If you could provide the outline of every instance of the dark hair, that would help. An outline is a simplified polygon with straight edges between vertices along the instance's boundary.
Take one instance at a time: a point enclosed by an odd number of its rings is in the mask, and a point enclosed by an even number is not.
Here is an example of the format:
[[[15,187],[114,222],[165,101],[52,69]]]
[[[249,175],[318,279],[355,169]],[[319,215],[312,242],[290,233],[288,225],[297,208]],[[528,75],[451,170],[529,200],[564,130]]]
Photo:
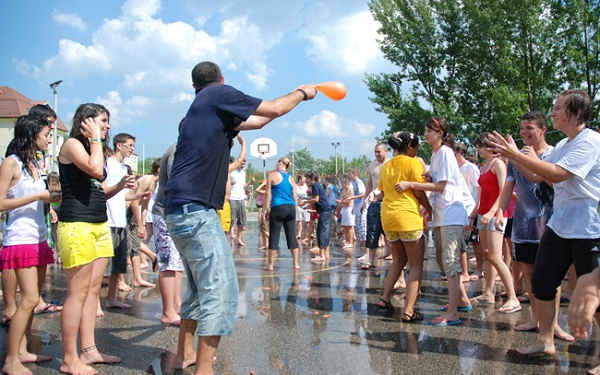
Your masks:
[[[23,164],[23,168],[32,176],[32,171],[29,166],[29,163],[34,159],[35,153],[34,148],[37,137],[40,134],[44,127],[48,127],[47,121],[35,116],[25,115],[18,118],[15,124],[14,133],[14,137],[8,145],[5,156],[16,155]]]
[[[161,158],[157,158],[152,164],[151,169],[151,174],[156,176],[157,174],[158,176],[159,167],[160,169]]]
[[[575,117],[578,125],[587,124],[593,116],[593,101],[586,91],[576,89],[578,90],[571,90],[563,91],[558,97],[565,97],[564,108],[569,119]]]
[[[415,133],[406,131],[401,131],[393,134],[388,140],[388,145],[393,149],[397,151],[402,154],[406,154],[409,147],[413,148],[419,146],[419,138]]]
[[[454,149],[455,153],[460,154],[466,157],[467,155],[468,149],[467,145],[463,142],[458,142],[460,143],[455,143]]]
[[[319,176],[316,171],[311,171],[306,174],[306,177],[309,178],[315,182],[319,182]]]
[[[543,113],[540,111],[535,110],[526,113],[521,117],[521,121],[533,121],[537,122],[538,127],[541,128],[547,127],[547,116]]]
[[[72,121],[72,125],[69,136],[72,138],[78,139],[83,145],[86,151],[90,154],[90,142],[81,132],[81,125],[85,119],[90,117],[94,118],[104,113],[110,118],[110,113],[103,105],[94,103],[86,103],[78,106]],[[104,152],[106,156],[106,146],[109,142],[108,132],[104,140]]]
[[[60,180],[58,172],[54,171],[53,171],[49,173],[48,174],[47,179],[48,189],[52,191],[56,191],[61,190],[61,187]]]
[[[450,127],[446,119],[442,117],[438,116],[434,116],[425,123],[426,127],[430,129],[438,132],[442,132],[442,144],[454,149],[454,143],[455,139],[453,134],[450,131]]]
[[[487,132],[484,132],[479,135],[474,142],[475,146],[484,147],[488,148],[492,146],[491,141],[491,133]]]
[[[208,61],[204,61],[197,64],[193,69],[191,73],[192,77],[192,81],[197,91],[205,87],[215,84],[221,83],[222,78],[222,74],[220,68],[217,64]]]
[[[297,174],[296,178],[296,182],[300,182],[305,175],[301,173],[300,173],[298,174]]]
[[[54,110],[48,105],[37,104],[30,109],[28,114],[32,116],[34,116],[40,118],[50,126],[53,123],[48,121],[48,117],[52,117],[56,119],[57,119],[57,116]]]
[[[113,147],[115,152],[117,149],[117,144],[122,144],[126,142],[127,140],[131,139],[134,141],[135,141],[135,137],[127,133],[118,133],[113,139]]]

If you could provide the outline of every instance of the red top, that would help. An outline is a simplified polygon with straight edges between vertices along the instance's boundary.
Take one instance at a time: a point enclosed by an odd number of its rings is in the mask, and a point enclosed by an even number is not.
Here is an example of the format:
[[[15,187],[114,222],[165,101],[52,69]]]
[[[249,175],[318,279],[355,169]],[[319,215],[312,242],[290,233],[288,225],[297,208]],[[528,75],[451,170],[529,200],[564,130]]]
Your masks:
[[[480,195],[480,199],[478,213],[479,215],[483,215],[489,212],[492,207],[497,199],[500,193],[497,176],[492,171],[492,164],[487,172],[481,174],[478,180],[481,190]],[[507,213],[504,211],[504,217],[507,217]]]

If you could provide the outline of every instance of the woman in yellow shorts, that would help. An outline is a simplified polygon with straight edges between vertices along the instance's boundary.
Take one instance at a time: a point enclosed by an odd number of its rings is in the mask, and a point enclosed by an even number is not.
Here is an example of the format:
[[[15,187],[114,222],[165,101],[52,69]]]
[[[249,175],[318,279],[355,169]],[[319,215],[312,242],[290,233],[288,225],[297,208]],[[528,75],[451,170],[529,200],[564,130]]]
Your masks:
[[[384,282],[384,292],[379,304],[381,308],[393,310],[394,306],[389,302],[394,286],[404,267],[408,261],[410,268],[410,272],[407,285],[406,304],[401,317],[404,322],[411,322],[423,320],[423,314],[415,310],[414,306],[418,295],[423,271],[423,264],[425,245],[423,236],[424,222],[421,212],[421,204],[425,209],[427,215],[431,217],[431,207],[425,193],[421,191],[408,190],[398,193],[393,186],[399,181],[409,181],[424,182],[423,176],[424,171],[421,162],[415,157],[418,149],[419,139],[414,133],[404,131],[396,133],[389,138],[388,145],[392,147],[394,156],[391,160],[382,167],[378,188],[383,196],[381,211],[381,219],[383,228],[390,246],[393,258]]]
[[[59,371],[71,374],[94,374],[98,372],[88,365],[95,363],[119,363],[121,358],[100,353],[96,347],[94,333],[97,307],[102,278],[108,263],[108,258],[113,256],[112,241],[106,211],[106,200],[125,188],[133,188],[134,178],[127,176],[117,185],[107,188],[103,183],[105,177],[103,143],[108,142],[109,112],[104,106],[97,104],[82,104],[77,109],[73,119],[69,138],[64,142],[58,158],[61,187],[63,195],[57,231],[59,250],[67,281],[67,294],[61,319],[61,329],[64,360]],[[77,350],[77,333],[80,333],[81,351]]]

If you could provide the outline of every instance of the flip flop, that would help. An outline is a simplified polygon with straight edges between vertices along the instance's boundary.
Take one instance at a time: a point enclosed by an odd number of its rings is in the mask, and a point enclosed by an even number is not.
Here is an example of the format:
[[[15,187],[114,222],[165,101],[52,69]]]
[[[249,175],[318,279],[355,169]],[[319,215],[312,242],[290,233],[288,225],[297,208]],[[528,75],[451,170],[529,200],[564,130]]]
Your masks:
[[[468,305],[470,306],[458,306],[457,309],[458,312],[468,312],[472,310],[473,309],[473,305]],[[447,306],[449,305],[444,305],[446,306],[442,306],[440,310],[443,311],[447,311]]]
[[[470,301],[472,303],[477,303],[483,305],[494,305],[495,303],[495,301],[491,301],[483,299],[480,299],[476,297],[475,298],[471,298]]]
[[[46,303],[46,304],[43,309],[38,310],[34,311],[34,315],[38,315],[42,314],[53,313],[61,312],[62,310],[62,306],[58,306],[54,304],[50,303]]]
[[[521,310],[523,306],[519,306],[505,305],[501,307],[498,310],[500,313],[509,314],[517,312]]]
[[[462,320],[460,319],[455,320],[451,320],[443,319],[445,320],[436,323],[432,321],[429,324],[433,326],[445,326],[458,325],[462,323]]]

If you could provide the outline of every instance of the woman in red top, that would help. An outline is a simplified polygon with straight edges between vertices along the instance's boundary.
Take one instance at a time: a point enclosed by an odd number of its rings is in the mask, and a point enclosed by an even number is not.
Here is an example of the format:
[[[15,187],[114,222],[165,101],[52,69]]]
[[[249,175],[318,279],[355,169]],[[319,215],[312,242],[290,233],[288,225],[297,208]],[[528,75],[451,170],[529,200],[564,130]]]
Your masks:
[[[502,258],[502,254],[504,227],[499,230],[495,227],[495,214],[498,209],[500,192],[503,188],[506,176],[506,166],[504,162],[492,154],[488,149],[491,145],[490,134],[486,132],[479,135],[475,141],[476,150],[486,161],[481,171],[479,181],[479,196],[478,203],[470,216],[471,222],[478,214],[478,228],[484,256],[486,260],[485,288],[483,294],[471,300],[483,304],[494,304],[495,300],[493,289],[497,271],[506,290],[508,301],[498,310],[503,313],[513,313],[522,309],[516,295],[510,270]]]

